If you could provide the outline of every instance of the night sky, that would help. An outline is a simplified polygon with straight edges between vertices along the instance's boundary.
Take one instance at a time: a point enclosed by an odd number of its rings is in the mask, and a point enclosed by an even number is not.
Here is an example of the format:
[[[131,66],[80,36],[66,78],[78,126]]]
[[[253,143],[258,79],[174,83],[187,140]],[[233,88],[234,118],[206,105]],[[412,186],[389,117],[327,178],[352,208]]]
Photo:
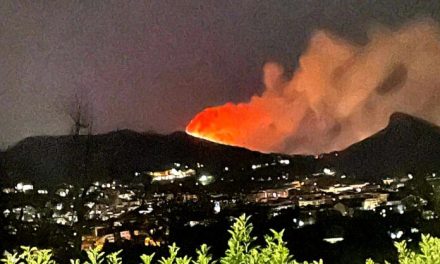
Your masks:
[[[163,1],[67,1],[0,1],[0,146],[5,147],[25,137],[35,135],[56,135],[70,133],[72,121],[68,114],[69,108],[77,98],[86,106],[93,121],[93,134],[126,128],[142,131],[152,130],[163,133],[184,129],[193,116],[206,107],[231,102],[248,101],[251,95],[262,91],[262,65],[269,60],[283,64],[290,72],[296,68],[298,57],[304,50],[311,33],[318,29],[327,29],[340,36],[361,44],[366,41],[366,30],[370,24],[383,24],[397,26],[411,19],[428,16],[440,20],[440,3],[436,1],[235,1]]]

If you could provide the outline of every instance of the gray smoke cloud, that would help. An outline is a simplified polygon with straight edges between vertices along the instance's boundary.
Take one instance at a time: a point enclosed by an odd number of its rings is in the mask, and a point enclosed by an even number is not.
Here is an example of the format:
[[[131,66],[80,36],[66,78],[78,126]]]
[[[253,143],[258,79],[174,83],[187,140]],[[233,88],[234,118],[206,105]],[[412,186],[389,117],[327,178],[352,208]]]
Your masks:
[[[196,116],[188,127],[189,132],[197,136],[265,152],[306,153],[319,153],[339,150],[367,137],[385,127],[391,114],[398,111],[408,113],[428,120],[440,125],[440,33],[438,24],[431,20],[409,22],[396,30],[375,24],[368,33],[368,42],[364,45],[355,44],[325,31],[317,31],[311,36],[308,47],[300,57],[298,67],[291,78],[287,78],[281,65],[274,63],[269,63],[264,66],[264,76],[265,90],[262,95],[254,95],[248,103],[232,104],[206,109]],[[225,122],[225,120],[234,120],[237,122]]]
[[[309,99],[296,99],[296,103],[286,104],[283,98],[275,95],[288,92],[280,88],[290,80],[293,72],[299,73],[299,57],[304,57],[309,39],[318,39],[316,30],[323,29],[321,33],[337,43],[347,43],[348,49],[366,53],[364,46],[375,32],[366,33],[369,24],[378,23],[392,26],[395,33],[397,26],[415,17],[432,17],[435,21],[440,21],[440,2],[435,0],[381,1],[354,1],[348,0],[326,1],[227,1],[205,0],[177,1],[106,1],[60,0],[55,2],[39,1],[24,2],[3,0],[0,4],[0,149],[4,149],[29,136],[44,135],[65,135],[72,131],[72,120],[69,114],[69,108],[77,95],[84,99],[82,104],[90,107],[93,123],[93,133],[105,133],[113,130],[126,128],[138,131],[154,130],[161,133],[170,133],[183,128],[196,113],[209,106],[232,102],[248,102],[254,93],[257,102],[265,90],[261,77],[263,61],[275,61],[283,67],[273,63],[267,66],[266,83],[272,82],[271,97],[280,110],[265,111],[264,101],[258,103],[262,117],[267,112],[269,116],[259,127],[268,126],[270,130],[260,129],[261,135],[254,133],[256,140],[267,142],[258,149],[300,151],[298,142],[307,142],[309,136],[292,133],[298,127],[312,127],[317,124],[331,123],[332,117],[316,116],[321,106],[305,107]],[[387,97],[391,93],[403,92],[414,76],[405,61],[388,69],[391,77],[381,79],[377,93]],[[271,121],[271,115],[282,115],[293,110],[297,115],[286,120],[286,126]],[[343,121],[329,129],[333,134],[343,133]],[[426,104],[426,108],[436,107],[437,101],[434,94]],[[269,132],[279,133],[280,140],[265,140]],[[348,76],[347,69],[341,67],[334,75]],[[249,138],[237,141],[250,145]],[[306,97],[299,89],[297,97]],[[352,40],[363,45],[350,43],[346,39]]]

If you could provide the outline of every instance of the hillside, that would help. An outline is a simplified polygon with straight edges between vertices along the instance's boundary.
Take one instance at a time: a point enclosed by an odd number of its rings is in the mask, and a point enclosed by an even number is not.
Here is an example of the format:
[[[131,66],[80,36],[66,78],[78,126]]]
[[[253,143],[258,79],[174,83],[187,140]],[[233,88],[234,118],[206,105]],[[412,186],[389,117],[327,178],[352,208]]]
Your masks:
[[[18,179],[30,181],[47,186],[64,182],[78,183],[110,179],[132,180],[136,171],[158,170],[168,168],[175,162],[186,164],[195,167],[198,162],[204,164],[207,171],[223,175],[226,165],[231,170],[226,176],[245,181],[249,175],[243,172],[243,168],[250,168],[253,163],[270,163],[283,155],[277,154],[264,154],[237,147],[218,144],[190,136],[182,132],[177,132],[167,135],[148,133],[140,133],[128,130],[122,130],[99,135],[83,136],[59,136],[31,137],[23,140],[5,152],[0,153],[2,180],[7,183],[12,183]],[[361,179],[375,180],[388,176],[402,176],[408,173],[422,174],[440,170],[440,128],[423,120],[401,113],[396,113],[391,116],[388,126],[372,136],[341,151],[323,155],[318,165],[335,167],[338,172],[352,175]],[[314,174],[317,165],[315,159],[307,156],[294,156],[290,170],[293,175]]]
[[[106,134],[87,136],[30,137],[20,142],[16,145],[3,153],[3,167],[9,180],[26,179],[38,184],[49,185],[64,182],[80,182],[84,180],[89,181],[99,179],[115,179],[130,180],[136,171],[156,170],[168,168],[175,162],[191,165],[195,167],[197,162],[204,164],[207,171],[220,173],[226,165],[237,173],[242,168],[250,168],[253,162],[271,162],[281,155],[275,154],[264,154],[241,148],[217,144],[193,137],[181,132],[176,132],[169,135],[164,135],[148,133],[138,133],[127,129]],[[303,170],[302,162],[303,158],[298,157],[298,170]],[[239,177],[237,174],[230,177]]]
[[[341,172],[352,174],[365,179],[377,179],[389,176],[402,176],[409,173],[422,174],[440,170],[440,127],[434,125],[424,120],[402,113],[395,113],[390,118],[389,125],[382,130],[368,138],[350,146],[344,150],[324,156],[323,163],[331,164]]]

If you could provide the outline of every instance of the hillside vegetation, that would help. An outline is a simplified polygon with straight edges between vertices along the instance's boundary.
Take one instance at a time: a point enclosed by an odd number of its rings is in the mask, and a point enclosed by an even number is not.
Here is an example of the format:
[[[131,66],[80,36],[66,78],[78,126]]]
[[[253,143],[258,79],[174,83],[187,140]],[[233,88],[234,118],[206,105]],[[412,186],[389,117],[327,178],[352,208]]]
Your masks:
[[[216,263],[225,264],[282,264],[286,263],[291,264],[324,264],[322,260],[310,262],[300,262],[296,261],[283,240],[283,231],[279,232],[271,230],[271,234],[264,237],[265,245],[259,245],[255,244],[256,238],[252,236],[253,225],[249,222],[249,218],[243,215],[237,219],[228,232],[231,236],[228,242],[228,247],[223,257],[215,260],[209,252],[209,247],[205,244],[196,250],[196,256],[194,257],[179,255],[179,247],[175,244],[169,245],[169,252],[168,256],[160,258],[155,258],[155,254],[147,255],[141,255],[138,263],[145,264],[150,264],[154,263],[163,264],[212,264]],[[405,241],[395,243],[399,256],[399,264],[436,264],[440,263],[440,238],[435,238],[428,235],[423,235],[418,250],[414,251],[408,249]],[[8,264],[55,264],[54,256],[51,250],[24,246],[18,251],[13,253],[5,252],[0,262]],[[81,260],[80,259],[70,260],[70,264],[123,264],[124,262],[120,255],[122,251],[108,253],[102,252],[100,247],[86,251],[87,259]],[[368,259],[365,264],[375,264],[374,260]]]

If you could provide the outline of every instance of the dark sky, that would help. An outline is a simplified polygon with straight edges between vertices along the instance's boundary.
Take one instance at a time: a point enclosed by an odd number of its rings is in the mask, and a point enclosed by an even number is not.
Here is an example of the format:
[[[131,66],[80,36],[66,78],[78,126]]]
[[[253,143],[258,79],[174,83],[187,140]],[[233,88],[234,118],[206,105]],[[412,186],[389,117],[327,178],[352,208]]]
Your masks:
[[[75,93],[89,109],[89,113],[93,118],[93,132],[97,133],[126,128],[142,131],[153,130],[164,133],[183,129],[191,118],[205,107],[229,102],[247,101],[252,94],[262,92],[261,69],[264,62],[272,60],[283,63],[289,70],[294,70],[299,56],[304,49],[312,30],[324,28],[359,43],[366,42],[365,34],[369,25],[380,23],[396,26],[410,19],[425,16],[440,18],[440,4],[436,1],[259,1],[241,0],[167,1],[163,0],[143,1],[0,1],[0,146],[5,147],[27,136],[69,133],[72,122],[68,115],[69,108],[75,103]]]

